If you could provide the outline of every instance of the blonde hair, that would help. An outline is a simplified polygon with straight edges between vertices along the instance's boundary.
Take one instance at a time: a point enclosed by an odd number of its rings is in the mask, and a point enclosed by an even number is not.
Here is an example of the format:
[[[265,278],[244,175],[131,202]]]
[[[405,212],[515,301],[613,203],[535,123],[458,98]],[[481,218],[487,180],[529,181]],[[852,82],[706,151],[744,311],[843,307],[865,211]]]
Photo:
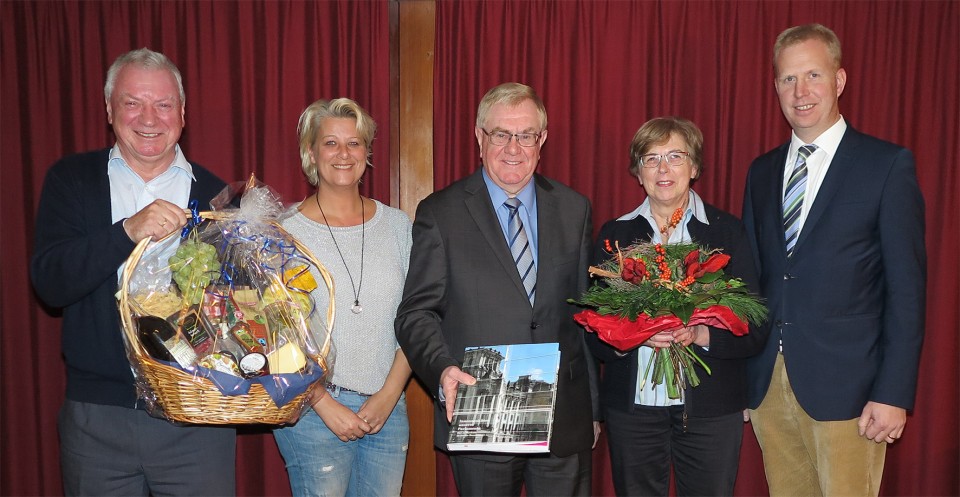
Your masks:
[[[310,152],[314,145],[323,119],[330,118],[349,118],[355,120],[357,132],[366,150],[366,163],[372,167],[372,142],[375,136],[377,125],[370,115],[356,102],[348,98],[339,98],[328,101],[322,99],[314,102],[307,107],[300,116],[297,129],[299,137],[299,144],[302,169],[310,184],[316,187],[319,181],[317,165],[311,161]]]
[[[818,23],[812,23],[789,28],[780,33],[777,38],[774,47],[774,54],[773,58],[774,70],[777,71],[777,61],[782,51],[790,46],[810,40],[818,40],[822,42],[826,45],[828,53],[834,64],[834,70],[841,68],[842,54],[840,40],[832,30]]]

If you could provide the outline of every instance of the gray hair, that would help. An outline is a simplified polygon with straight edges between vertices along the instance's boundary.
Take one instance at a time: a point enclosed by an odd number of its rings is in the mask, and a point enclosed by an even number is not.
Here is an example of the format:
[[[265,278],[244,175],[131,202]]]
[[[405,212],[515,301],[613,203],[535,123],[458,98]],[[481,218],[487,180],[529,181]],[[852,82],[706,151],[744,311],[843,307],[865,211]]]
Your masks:
[[[537,94],[532,87],[519,83],[513,82],[509,82],[498,85],[487,92],[479,104],[477,112],[476,127],[481,128],[485,128],[487,115],[491,107],[498,104],[505,104],[511,106],[516,106],[527,100],[531,100],[536,107],[540,123],[540,132],[547,128],[547,115],[545,107],[541,99]]]
[[[324,100],[317,100],[306,108],[300,116],[297,129],[299,137],[299,144],[302,169],[311,185],[316,186],[319,181],[317,165],[310,160],[310,151],[315,143],[323,119],[330,118],[349,118],[355,120],[357,132],[366,150],[366,163],[372,167],[372,144],[377,128],[376,122],[372,118],[359,104],[348,98],[339,98],[328,101]]]
[[[108,70],[104,93],[106,101],[110,102],[118,75],[123,68],[128,65],[135,65],[144,69],[167,70],[174,76],[177,84],[181,105],[185,104],[185,93],[182,82],[182,76],[176,65],[161,53],[153,51],[147,48],[140,48],[121,55],[115,60]]]

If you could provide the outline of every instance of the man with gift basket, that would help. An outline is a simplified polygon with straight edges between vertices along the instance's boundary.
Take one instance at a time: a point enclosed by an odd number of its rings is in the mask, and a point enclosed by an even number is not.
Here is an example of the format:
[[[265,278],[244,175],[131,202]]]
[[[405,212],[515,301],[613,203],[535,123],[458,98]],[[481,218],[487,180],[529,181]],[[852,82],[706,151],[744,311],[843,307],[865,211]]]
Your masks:
[[[120,55],[108,70],[105,91],[106,114],[116,137],[115,147],[65,157],[51,167],[44,182],[37,214],[35,249],[31,263],[31,277],[38,296],[49,305],[63,309],[62,351],[67,371],[66,397],[58,422],[64,491],[66,495],[231,495],[235,493],[235,430],[231,428],[174,425],[148,415],[136,391],[134,379],[124,347],[116,300],[120,269],[138,242],[146,238],[157,240],[179,230],[188,222],[184,209],[192,199],[205,207],[225,186],[224,182],[198,165],[188,162],[178,144],[184,124],[185,95],[179,70],[165,55],[143,48]]]

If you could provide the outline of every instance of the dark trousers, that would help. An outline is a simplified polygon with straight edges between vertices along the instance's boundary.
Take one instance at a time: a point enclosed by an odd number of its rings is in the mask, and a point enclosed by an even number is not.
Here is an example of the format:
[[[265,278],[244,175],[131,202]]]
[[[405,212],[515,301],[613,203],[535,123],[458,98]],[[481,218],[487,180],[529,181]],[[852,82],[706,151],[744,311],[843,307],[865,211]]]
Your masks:
[[[235,429],[222,427],[175,426],[167,421],[151,417],[145,411],[119,407],[76,402],[67,400],[59,412],[60,454],[65,495],[116,496],[214,496],[235,495]]]
[[[550,454],[521,455],[505,459],[501,456],[450,454],[450,459],[458,491],[462,497],[475,496],[491,497],[512,496],[520,496],[521,487],[526,486],[526,495],[531,497],[544,496],[591,496],[592,455],[590,449],[564,458]]]
[[[742,412],[722,416],[702,418],[689,417],[684,428],[683,416],[684,405],[664,407],[636,406],[633,413],[607,408],[605,412],[614,486],[617,496],[668,496],[670,469],[672,463],[676,482],[677,496],[732,496],[737,473],[743,430]]]

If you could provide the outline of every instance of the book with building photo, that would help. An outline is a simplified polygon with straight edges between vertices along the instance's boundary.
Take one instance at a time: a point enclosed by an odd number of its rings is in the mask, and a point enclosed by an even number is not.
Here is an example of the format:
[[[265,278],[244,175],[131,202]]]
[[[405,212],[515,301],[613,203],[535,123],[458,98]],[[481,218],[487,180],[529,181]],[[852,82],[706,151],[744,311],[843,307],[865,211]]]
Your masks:
[[[560,352],[558,343],[541,343],[470,347],[465,350],[462,370],[476,378],[475,385],[459,384],[447,449],[514,453],[545,453],[549,451],[557,389],[557,377],[560,360]]]

